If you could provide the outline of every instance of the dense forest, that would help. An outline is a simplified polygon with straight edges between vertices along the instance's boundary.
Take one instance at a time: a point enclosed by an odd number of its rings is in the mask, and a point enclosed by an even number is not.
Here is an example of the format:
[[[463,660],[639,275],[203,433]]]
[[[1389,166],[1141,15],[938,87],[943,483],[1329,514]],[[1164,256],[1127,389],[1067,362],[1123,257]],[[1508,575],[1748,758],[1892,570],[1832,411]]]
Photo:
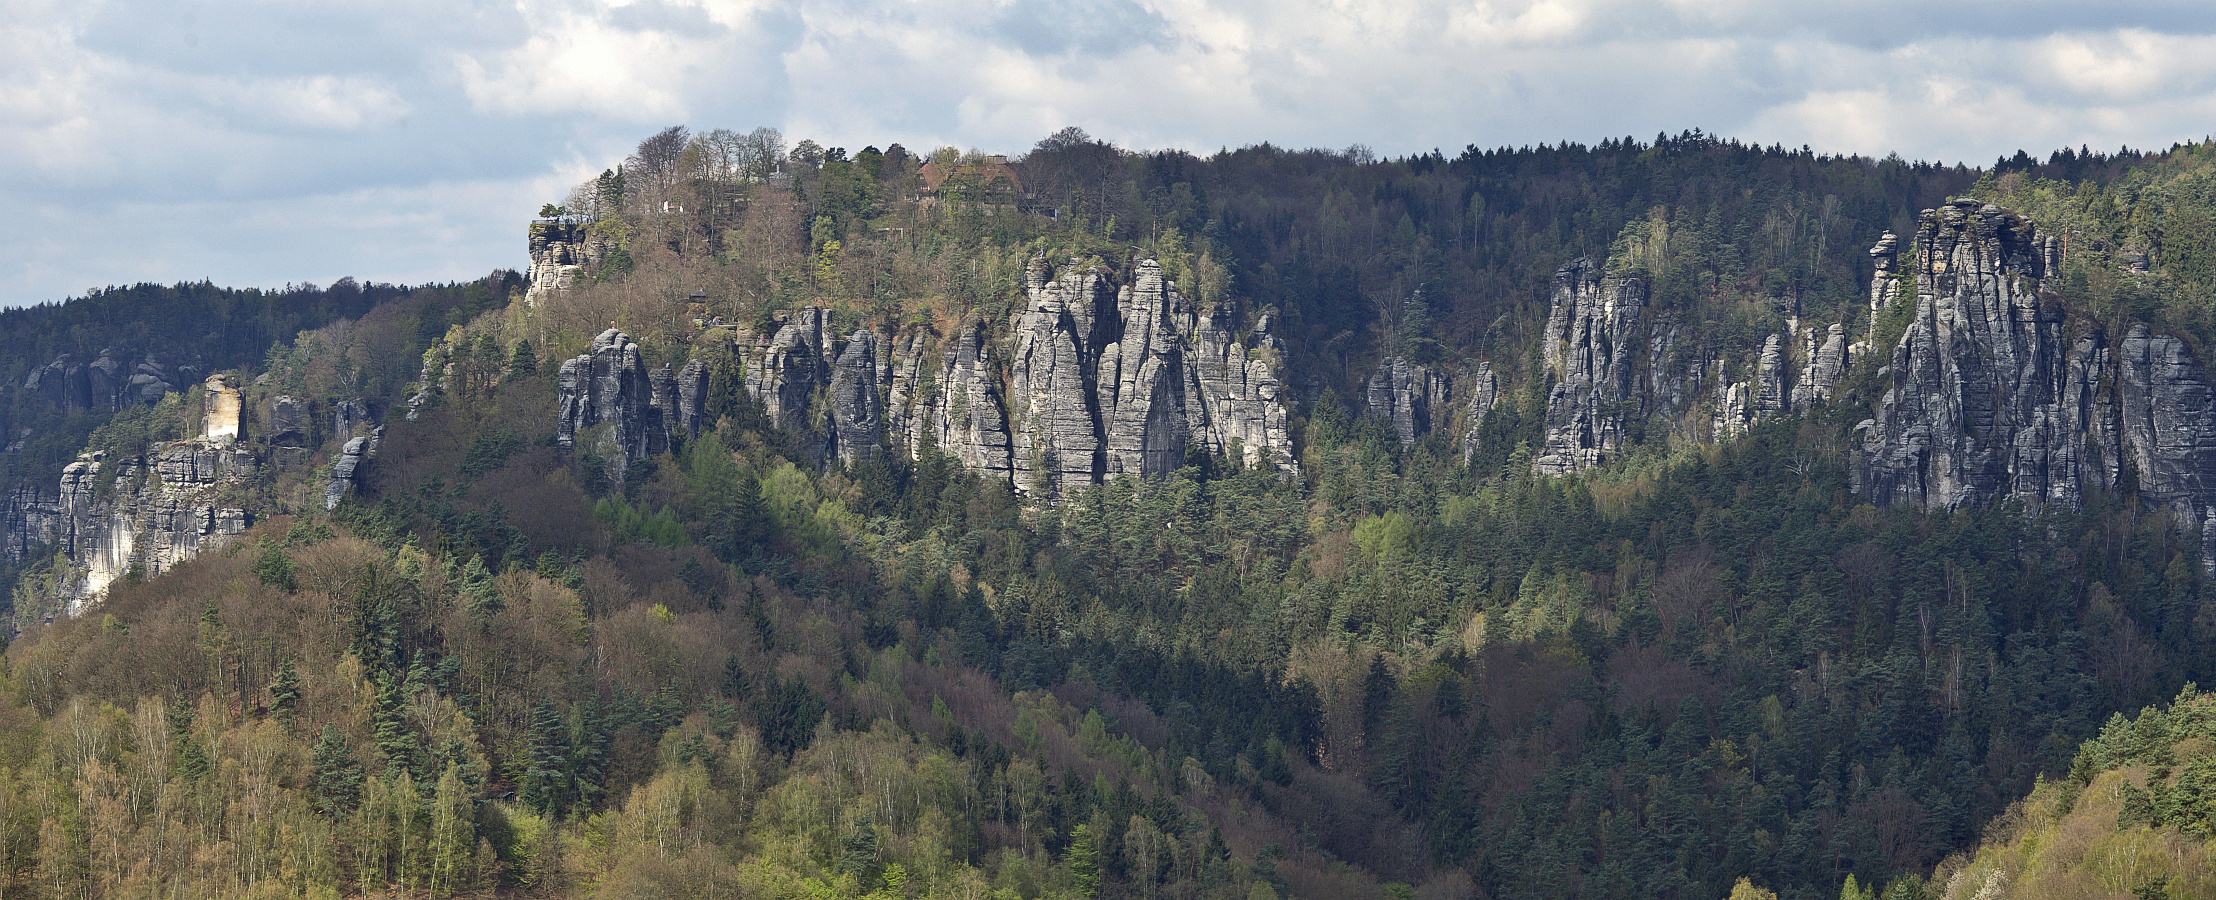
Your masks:
[[[1864,411],[1845,403],[1762,425],[1727,443],[1655,440],[1626,460],[1575,477],[1536,477],[1530,461],[1547,384],[1534,350],[1552,272],[1579,255],[1646,267],[1658,302],[1702,323],[1702,347],[1744,347],[1788,316],[1868,325],[1869,243],[1957,194],[2009,205],[2095,249],[2065,276],[2073,316],[2160,322],[2196,340],[2216,332],[2216,149],[2022,156],[1985,170],[1750,146],[1700,133],[1378,160],[1361,151],[1130,152],[1065,129],[1018,159],[1020,186],[967,177],[994,164],[981,152],[785,147],[777,133],[671,129],[543,213],[581,223],[608,248],[570,289],[524,303],[521,275],[419,289],[351,284],[273,292],[140,286],[0,315],[14,385],[55,355],[121,348],[248,375],[249,397],[374,398],[393,413],[359,491],[328,514],[305,498],[321,469],[258,488],[271,505],[241,539],[157,577],[120,580],[92,613],[28,628],[9,644],[0,701],[0,893],[25,896],[1408,897],[1412,898],[2202,896],[2216,802],[2208,700],[2186,685],[2216,681],[2216,602],[2200,574],[2198,538],[2121,491],[2068,511],[1880,509],[1853,494],[1843,446]],[[556,443],[557,368],[614,322],[658,364],[708,352],[698,321],[755,322],[808,303],[851,323],[1007,322],[1028,260],[1041,253],[1123,265],[1148,254],[1201,303],[1280,323],[1299,476],[1198,452],[1165,478],[1116,480],[1046,504],[924,447],[820,468],[740,390],[717,390],[709,426],[613,482],[600,461]],[[1385,354],[1461,373],[1482,357],[1505,385],[1470,454],[1443,430],[1404,445],[1356,390]],[[22,388],[6,421],[44,440],[10,451],[11,477],[48,478],[114,411],[53,408]],[[2123,278],[2127,248],[2159,261],[2148,279]]]

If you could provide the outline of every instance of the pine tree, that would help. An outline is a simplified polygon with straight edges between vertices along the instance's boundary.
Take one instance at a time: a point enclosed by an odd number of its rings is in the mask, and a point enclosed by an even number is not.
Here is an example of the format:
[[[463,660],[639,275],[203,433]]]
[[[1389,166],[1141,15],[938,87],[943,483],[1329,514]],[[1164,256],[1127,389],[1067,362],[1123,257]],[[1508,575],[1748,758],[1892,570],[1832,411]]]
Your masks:
[[[527,736],[528,766],[521,780],[520,799],[527,808],[551,816],[558,813],[566,803],[568,793],[565,784],[568,763],[567,728],[563,716],[551,699],[542,697],[534,709]]]
[[[311,779],[316,809],[326,815],[336,818],[352,810],[359,803],[364,775],[350,743],[335,726],[327,724],[311,754]]]
[[[533,376],[538,374],[538,361],[535,348],[526,337],[518,341],[511,355],[508,368],[511,375],[518,376]]]
[[[399,678],[389,675],[378,682],[375,708],[372,716],[377,747],[386,764],[385,774],[389,778],[396,774],[411,774],[420,767],[421,746],[417,736],[405,721],[401,708],[403,703],[402,684]]]
[[[294,565],[281,546],[274,544],[267,544],[249,569],[262,583],[277,587],[288,592],[295,590],[296,584]]]
[[[458,594],[471,618],[481,624],[487,622],[503,608],[504,602],[492,582],[492,577],[479,556],[473,553],[457,574]]]
[[[1097,895],[1101,881],[1097,842],[1088,824],[1080,824],[1074,830],[1066,854],[1066,863],[1072,874],[1077,896],[1090,898]]]
[[[282,661],[268,689],[272,699],[271,708],[279,720],[289,727],[295,717],[300,696],[299,681],[295,663],[290,657]]]

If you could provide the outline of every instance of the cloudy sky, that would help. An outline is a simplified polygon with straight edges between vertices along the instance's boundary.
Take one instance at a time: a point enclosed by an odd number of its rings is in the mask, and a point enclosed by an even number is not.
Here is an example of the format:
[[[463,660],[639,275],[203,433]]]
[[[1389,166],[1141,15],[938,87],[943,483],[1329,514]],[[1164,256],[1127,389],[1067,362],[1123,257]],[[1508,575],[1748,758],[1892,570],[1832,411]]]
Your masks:
[[[1985,163],[2019,148],[2163,146],[2216,133],[2216,4],[2146,0],[1888,3],[1871,0],[824,0],[0,0],[0,196],[14,201],[0,220],[0,306],[62,299],[98,285],[207,279],[240,287],[357,278],[408,283],[465,278],[524,263],[524,220],[663,126],[775,128],[831,146],[975,147],[1015,154],[1065,124],[1132,148],[1179,147],[1201,152],[1268,141],[1296,147],[1365,144],[1384,154],[1702,130],[1823,151]]]

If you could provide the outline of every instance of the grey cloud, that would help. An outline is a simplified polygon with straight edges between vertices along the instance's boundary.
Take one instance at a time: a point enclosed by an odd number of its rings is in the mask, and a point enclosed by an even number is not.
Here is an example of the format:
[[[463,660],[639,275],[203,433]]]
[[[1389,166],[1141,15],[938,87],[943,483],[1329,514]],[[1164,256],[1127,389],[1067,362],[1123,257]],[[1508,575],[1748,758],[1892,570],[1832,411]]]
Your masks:
[[[1143,46],[1164,46],[1172,39],[1168,24],[1161,16],[1131,0],[1049,0],[1045,2],[1016,2],[1008,4],[993,21],[993,32],[1031,55],[1052,55],[1072,53],[1103,56],[1119,54]]]
[[[2216,48],[2166,38],[2216,35],[2216,7],[2196,2],[2026,0],[1937,4],[1551,0],[1539,13],[1568,11],[1570,19],[1509,28],[1533,2],[1452,0],[1352,7],[1315,0],[1205,0],[1201,6],[1140,0],[772,0],[748,6],[714,0],[657,0],[614,6],[603,0],[336,0],[120,0],[88,7],[35,5],[0,35],[0,84],[42,86],[0,96],[0,188],[23,213],[0,219],[0,238],[31,261],[0,274],[0,305],[45,301],[109,282],[192,279],[266,285],[349,276],[387,281],[470,277],[521,262],[520,221],[575,180],[617,162],[645,134],[676,120],[697,128],[773,126],[832,145],[976,146],[1016,152],[1068,123],[1128,147],[1343,146],[1360,141],[1388,154],[1707,129],[1718,134],[1840,151],[1986,161],[2020,147],[2158,145],[2206,133],[2216,99]],[[2057,33],[2086,41],[2078,69],[2061,70],[2052,55]],[[2148,60],[2119,59],[2119,31],[2158,38]],[[1482,6],[1500,18],[1472,32],[1465,17]]]

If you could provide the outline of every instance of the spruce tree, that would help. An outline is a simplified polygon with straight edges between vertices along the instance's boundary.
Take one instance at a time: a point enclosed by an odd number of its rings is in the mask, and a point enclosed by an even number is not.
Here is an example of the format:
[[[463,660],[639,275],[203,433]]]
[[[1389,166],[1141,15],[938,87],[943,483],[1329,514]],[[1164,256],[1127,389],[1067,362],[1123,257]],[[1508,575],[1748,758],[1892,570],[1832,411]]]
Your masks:
[[[521,780],[520,798],[526,807],[547,815],[558,814],[568,798],[565,782],[569,759],[566,723],[562,714],[550,698],[542,697],[534,708],[527,736],[528,766]]]
[[[288,657],[281,663],[268,689],[272,699],[271,708],[281,722],[289,727],[296,713],[300,696],[299,681],[295,662]]]
[[[311,781],[317,810],[328,816],[338,817],[352,810],[359,803],[364,775],[350,743],[334,725],[326,724],[311,754]]]

